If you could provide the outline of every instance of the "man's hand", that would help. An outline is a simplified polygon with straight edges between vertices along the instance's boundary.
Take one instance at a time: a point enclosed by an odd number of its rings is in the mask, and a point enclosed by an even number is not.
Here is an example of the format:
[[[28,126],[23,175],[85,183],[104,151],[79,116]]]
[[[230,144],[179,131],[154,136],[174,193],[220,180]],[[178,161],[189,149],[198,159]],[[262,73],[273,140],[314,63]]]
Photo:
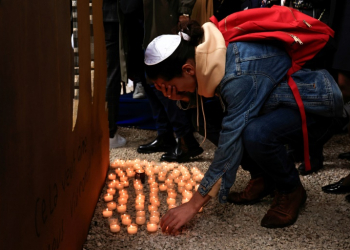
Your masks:
[[[181,227],[187,223],[189,221],[196,215],[197,211],[193,205],[189,202],[187,202],[175,208],[170,209],[162,218],[160,224],[161,227],[163,232],[167,232],[167,233],[175,235]]]
[[[178,207],[169,210],[162,218],[160,222],[161,227],[163,232],[167,232],[171,234],[175,235],[181,227],[191,220],[203,205],[211,198],[209,195],[203,196],[197,191],[193,196],[189,202],[183,204]]]
[[[168,85],[167,87],[163,84],[159,85],[155,84],[155,88],[163,93],[164,96],[172,100],[179,100],[187,102],[189,102],[190,98],[190,94],[188,93],[181,92],[177,92],[177,90],[175,86]]]

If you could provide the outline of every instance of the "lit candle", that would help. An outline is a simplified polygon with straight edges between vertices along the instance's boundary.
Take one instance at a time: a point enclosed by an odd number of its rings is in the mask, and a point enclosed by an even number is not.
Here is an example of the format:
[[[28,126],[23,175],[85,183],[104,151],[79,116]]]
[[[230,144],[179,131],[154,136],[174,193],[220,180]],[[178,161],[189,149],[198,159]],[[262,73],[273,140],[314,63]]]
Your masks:
[[[158,225],[156,223],[152,222],[148,222],[147,225],[147,231],[151,233],[157,232],[158,228]]]
[[[135,203],[145,203],[145,201],[142,197],[138,197],[135,199]]]
[[[118,181],[114,180],[110,181],[108,184],[108,188],[115,188],[115,186]]]
[[[159,188],[157,187],[152,187],[154,188],[150,188],[150,192],[158,193],[159,192]]]
[[[179,177],[180,173],[181,172],[177,169],[176,169],[174,170],[173,171],[173,175],[176,177],[174,178]]]
[[[130,170],[125,173],[127,173],[127,177],[130,177],[131,178],[135,176],[135,172],[132,170]]]
[[[140,217],[136,217],[136,224],[141,225],[145,224],[146,220],[146,217],[142,216],[144,217],[138,216]]]
[[[143,203],[139,202],[141,203],[136,203],[135,205],[135,209],[138,210],[144,210],[144,203]]]
[[[141,169],[141,165],[137,163],[135,164],[133,165],[135,166],[133,166],[135,170],[140,170]]]
[[[151,203],[151,204],[156,206],[159,207],[160,206],[160,202],[158,198],[153,197],[153,199],[152,197],[150,201]]]
[[[160,175],[160,172],[158,175],[158,181],[164,182],[166,178],[166,175]]]
[[[166,191],[167,189],[167,185],[163,183],[164,184],[160,184],[159,186],[159,190],[162,191]]]
[[[120,231],[120,225],[116,223],[112,223],[114,224],[110,224],[110,231],[116,233]]]
[[[114,195],[116,191],[117,190],[113,188],[109,188],[108,190],[107,188],[107,193],[112,194],[110,195]]]
[[[116,160],[110,163],[110,167],[113,168],[117,168],[118,167],[120,162],[119,159]]]
[[[130,215],[123,215],[122,218],[122,224],[125,225],[130,225],[131,223],[131,219]]]
[[[105,208],[102,213],[103,213],[103,217],[111,217],[113,212],[107,208]]]
[[[155,176],[151,175],[153,176],[149,176],[148,179],[148,184],[150,184],[156,181]]]
[[[160,217],[160,212],[158,211],[150,211],[150,216],[156,216]]]
[[[136,217],[145,217],[146,214],[145,211],[141,210],[140,211],[136,211]]]
[[[174,198],[167,198],[167,203],[168,205],[172,205],[176,204],[176,199]]]
[[[158,183],[157,182],[153,182],[148,186],[151,188],[158,188]]]
[[[155,196],[153,197],[158,197],[158,192],[153,192],[151,190],[149,194],[151,198],[152,197]]]
[[[174,198],[175,199],[177,195],[177,193],[175,192],[168,192],[168,198]]]
[[[105,202],[109,202],[113,200],[113,195],[112,195],[108,193],[104,195],[104,200]]]
[[[182,200],[182,204],[189,202],[190,199],[188,198],[183,198]]]
[[[138,228],[137,224],[130,224],[127,228],[127,232],[130,234],[136,234],[138,229]]]
[[[148,205],[148,210],[151,211],[157,211],[158,209],[158,207],[154,205]]]
[[[124,175],[120,176],[120,181],[123,182],[128,180],[128,177],[127,176],[123,174]]]
[[[126,204],[127,203],[127,199],[124,195],[123,197],[118,197],[118,203],[121,204]]]
[[[173,183],[168,183],[167,186],[168,189],[174,189],[175,188],[175,184]]]
[[[153,215],[151,216],[150,217],[150,222],[153,222],[158,224],[159,222],[159,216]]]
[[[117,173],[118,177],[121,177],[125,175],[124,171],[120,171]]]
[[[169,205],[168,206],[168,210],[169,210],[176,207],[176,205],[175,204],[171,204]]]
[[[158,174],[160,170],[160,166],[156,165],[155,165],[153,169],[154,174]]]
[[[177,182],[178,187],[184,187],[186,183],[185,182],[182,178],[178,183]]]
[[[191,182],[189,180],[185,185],[185,189],[189,191],[192,190],[193,187]]]
[[[126,164],[124,160],[121,160],[119,164],[120,167],[125,168],[126,166]]]
[[[111,172],[108,176],[108,179],[111,180],[115,180],[116,178],[116,174],[112,173]]]
[[[182,196],[185,198],[189,198],[188,199],[192,198],[192,194],[193,195],[191,191],[185,190],[182,192]]]
[[[181,193],[186,189],[182,186],[178,186],[178,192]]]
[[[118,204],[117,207],[117,212],[120,213],[125,213],[126,212],[126,208],[127,208],[126,204]]]
[[[117,192],[119,192],[119,195],[128,195],[128,191],[125,189],[121,189]]]
[[[134,186],[135,190],[138,189],[138,190],[142,190],[143,189],[143,185],[141,184],[135,183]]]
[[[120,190],[124,188],[124,184],[119,182],[119,184],[118,182],[115,186],[116,189]]]
[[[112,201],[113,202],[108,202],[107,205],[108,209],[111,210],[115,210],[117,205],[116,203]]]
[[[127,180],[125,181],[122,182],[122,183],[124,187],[128,187],[129,185],[129,181]]]
[[[180,181],[180,177],[176,177],[174,180],[174,181],[176,184]]]

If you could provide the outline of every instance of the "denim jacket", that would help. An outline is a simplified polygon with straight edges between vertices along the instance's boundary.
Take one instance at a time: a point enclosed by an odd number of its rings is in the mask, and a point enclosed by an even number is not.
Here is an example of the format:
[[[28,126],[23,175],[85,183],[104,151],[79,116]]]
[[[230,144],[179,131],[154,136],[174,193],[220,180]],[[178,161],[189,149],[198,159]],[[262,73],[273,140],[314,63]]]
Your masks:
[[[200,184],[198,190],[202,196],[207,195],[215,183],[222,178],[219,194],[219,201],[223,203],[227,202],[227,197],[236,177],[236,173],[241,161],[243,152],[243,145],[241,135],[247,124],[253,119],[263,113],[269,112],[282,105],[297,108],[293,95],[287,84],[283,79],[291,65],[291,61],[284,49],[270,44],[247,42],[230,43],[227,49],[225,74],[218,87],[221,97],[226,104],[227,114],[223,119],[218,148],[215,153],[213,161]],[[343,105],[341,92],[333,78],[324,70],[318,71],[300,70],[292,76],[297,84],[304,103],[306,112],[310,112],[330,117],[341,116]]]

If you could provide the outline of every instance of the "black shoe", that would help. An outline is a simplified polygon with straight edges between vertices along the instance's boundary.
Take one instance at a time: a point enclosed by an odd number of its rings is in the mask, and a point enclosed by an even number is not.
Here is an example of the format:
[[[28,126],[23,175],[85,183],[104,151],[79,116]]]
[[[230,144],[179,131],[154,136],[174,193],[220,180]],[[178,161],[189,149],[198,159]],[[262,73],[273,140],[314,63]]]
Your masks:
[[[341,180],[335,183],[327,185],[322,187],[322,190],[326,193],[337,194],[350,193],[350,186],[346,186],[342,185],[344,178],[341,179]]]
[[[350,202],[350,195],[348,195],[345,197],[346,201]]]
[[[314,157],[310,157],[310,160],[311,170],[307,171],[305,169],[305,164],[303,161],[301,164],[298,168],[299,174],[304,176],[316,172],[321,169],[323,168],[323,156],[321,157],[317,157],[319,158]]]
[[[176,146],[176,141],[172,133],[165,133],[167,134],[158,135],[156,139],[153,141],[149,143],[144,145],[140,145],[137,150],[138,153],[148,153],[163,152],[167,152],[172,149]]]
[[[203,150],[199,145],[197,141],[194,137],[192,132],[191,132],[186,135],[185,136],[178,139],[178,142],[176,146],[172,151],[168,151],[167,153],[162,155],[160,160],[162,161],[175,162],[184,162],[189,161],[191,157],[194,157],[200,155],[203,151]]]

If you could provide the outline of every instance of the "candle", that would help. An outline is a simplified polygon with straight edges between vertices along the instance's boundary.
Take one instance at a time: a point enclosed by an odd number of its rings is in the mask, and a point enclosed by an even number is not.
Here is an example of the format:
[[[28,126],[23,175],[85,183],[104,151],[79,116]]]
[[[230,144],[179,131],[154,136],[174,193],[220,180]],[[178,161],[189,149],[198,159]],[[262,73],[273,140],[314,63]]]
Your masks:
[[[162,175],[158,174],[158,181],[164,182],[166,178],[166,175]]]
[[[159,188],[157,187],[152,187],[154,188],[150,188],[150,192],[154,193],[158,193],[159,192]]]
[[[157,211],[158,209],[158,207],[154,205],[148,205],[148,210],[151,211]]]
[[[156,223],[152,222],[148,222],[147,225],[147,231],[151,233],[157,232],[158,228],[158,225]]]
[[[127,176],[123,174],[123,175],[119,177],[120,181],[123,182],[128,180],[128,177]]]
[[[130,177],[131,178],[135,176],[135,172],[132,170],[130,170],[125,173],[127,173],[127,177]]]
[[[115,233],[120,231],[120,225],[116,223],[112,223],[114,224],[110,224],[110,231]]]
[[[189,202],[190,199],[188,198],[183,198],[182,200],[182,204]]]
[[[158,183],[157,182],[153,182],[148,186],[151,188],[158,188]]]
[[[104,195],[104,200],[105,202],[109,202],[113,200],[113,195],[112,195],[108,193]]]
[[[108,176],[108,179],[111,180],[115,180],[116,178],[116,174],[112,173],[111,172]]]
[[[158,224],[160,219],[159,220],[159,216],[153,215],[151,216],[150,217],[150,222],[153,222]]]
[[[124,195],[123,197],[118,197],[118,203],[121,204],[126,204],[127,203],[127,199]]]
[[[115,186],[117,182],[116,180],[113,180],[108,183],[108,188],[115,188]]]
[[[176,177],[174,180],[174,181],[176,184],[180,181],[180,177]]]
[[[125,213],[126,212],[126,208],[127,208],[126,204],[118,204],[117,207],[117,212],[120,213]]]
[[[126,189],[122,189],[118,190],[118,191],[120,195],[125,194],[126,194],[127,196],[128,192]]]
[[[193,195],[191,191],[185,190],[182,192],[182,196],[185,198],[189,198],[188,199],[192,198],[192,194]]]
[[[167,189],[167,185],[163,183],[164,184],[160,184],[159,186],[159,190],[162,191],[166,191]]]
[[[199,184],[195,185],[195,191],[197,191],[199,186]]]
[[[138,216],[140,217],[136,217],[136,224],[141,225],[145,224],[146,220],[146,217],[142,216],[144,217]]]
[[[116,189],[120,190],[124,188],[124,184],[119,182],[119,184],[118,182],[115,186]]]
[[[116,160],[110,163],[110,167],[113,168],[117,168],[120,162],[119,159]]]
[[[145,181],[145,171],[141,168],[139,169],[138,169],[134,172],[136,172],[135,177],[137,179],[141,180],[142,183],[146,182]]]
[[[117,173],[118,177],[122,177],[126,175],[125,174],[124,171],[120,171]]]
[[[173,170],[173,173],[172,174],[176,177],[174,178],[179,177],[180,173],[181,172],[177,169]]]
[[[178,188],[178,192],[181,193],[186,189],[182,186],[179,186]]]
[[[130,224],[127,228],[127,232],[130,234],[136,234],[138,229],[138,228],[137,224]]]
[[[108,202],[107,205],[108,209],[111,210],[115,210],[117,205],[116,203],[112,201],[113,202]]]
[[[177,182],[178,187],[184,187],[186,183],[185,182],[182,178],[181,180],[179,180],[178,184]]]
[[[136,212],[136,217],[145,217],[146,214],[145,211],[141,210],[137,211]]]
[[[172,205],[176,204],[176,199],[174,198],[167,198],[167,203],[168,205]]]
[[[134,186],[135,190],[142,190],[143,189],[143,185],[141,184],[135,183]]]
[[[130,215],[125,215],[123,216],[122,217],[122,223],[123,225],[127,225],[127,226],[131,224],[131,219]]]
[[[110,195],[114,195],[116,191],[117,190],[113,188],[109,188],[108,190],[107,188],[107,193],[112,194]]]
[[[150,184],[156,181],[155,176],[153,175],[151,176],[149,176],[148,179],[148,184]]]
[[[103,217],[111,217],[113,212],[107,208],[105,208],[102,213],[103,213]]]
[[[185,185],[185,189],[189,191],[192,190],[192,184],[189,180]]]
[[[133,165],[135,166],[133,166],[135,170],[140,170],[141,169],[141,165],[137,163],[135,164]]]
[[[129,181],[127,180],[122,182],[123,186],[124,187],[128,187],[129,185]]]
[[[169,210],[176,207],[176,205],[175,204],[171,204],[169,205],[168,206],[168,210]]]
[[[144,203],[136,203],[135,205],[135,209],[138,210],[144,210]]]
[[[124,160],[121,160],[119,164],[120,167],[125,168],[126,166],[126,164]]]
[[[151,204],[158,207],[160,206],[160,202],[158,198],[152,197],[154,198],[150,200]]]
[[[174,189],[175,188],[175,184],[173,183],[168,183],[167,186],[168,189]]]
[[[168,194],[168,198],[174,198],[175,199],[177,195],[177,193],[175,192],[169,192]]]
[[[160,170],[160,166],[156,165],[155,165],[153,169],[154,174],[158,174]]]

